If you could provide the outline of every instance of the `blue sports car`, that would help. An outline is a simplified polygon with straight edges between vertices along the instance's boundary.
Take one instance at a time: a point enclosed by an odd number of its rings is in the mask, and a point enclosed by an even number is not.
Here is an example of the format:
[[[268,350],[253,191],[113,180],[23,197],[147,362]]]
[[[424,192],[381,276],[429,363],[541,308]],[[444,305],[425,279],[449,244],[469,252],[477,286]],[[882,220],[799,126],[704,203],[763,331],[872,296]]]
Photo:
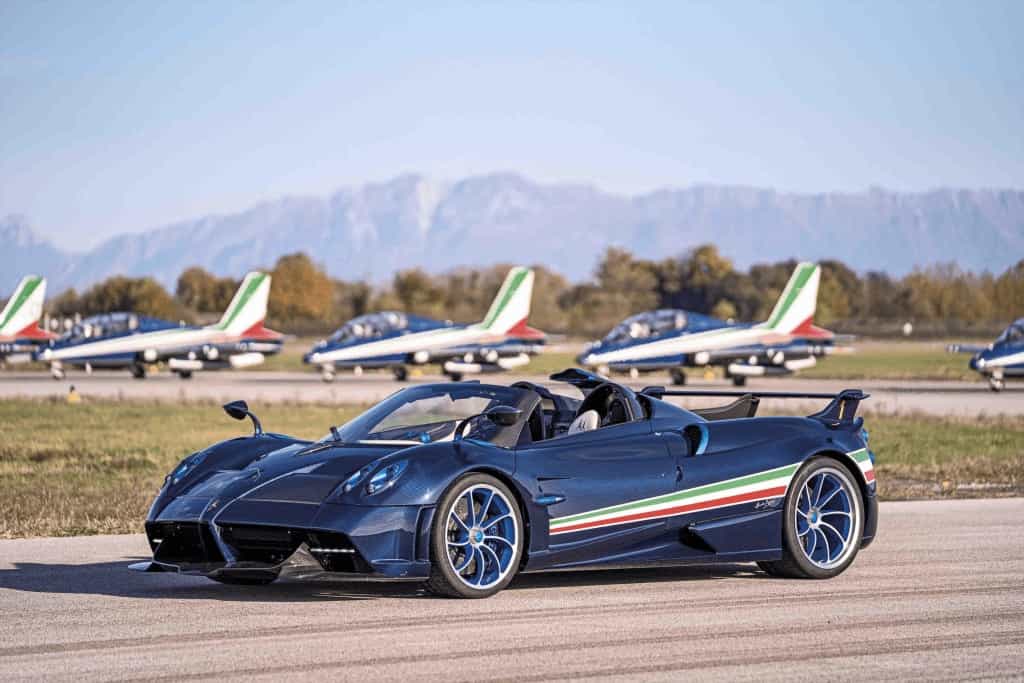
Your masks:
[[[254,435],[224,441],[187,457],[170,473],[149,512],[145,527],[154,558],[134,569],[199,574],[224,583],[263,584],[282,576],[417,580],[441,595],[484,598],[506,587],[518,572],[617,565],[755,562],[770,575],[825,579],[843,572],[875,535],[877,520],[876,486],[868,435],[855,411],[866,394],[850,389],[835,395],[680,391],[651,387],[639,392],[575,368],[552,376],[565,390],[523,381],[507,386],[471,382],[427,384],[404,388],[315,443],[264,431],[243,401],[224,406],[231,417],[253,419]],[[808,417],[755,417],[761,397],[827,398],[827,407]],[[719,407],[688,410],[664,399],[721,394],[735,400]]]

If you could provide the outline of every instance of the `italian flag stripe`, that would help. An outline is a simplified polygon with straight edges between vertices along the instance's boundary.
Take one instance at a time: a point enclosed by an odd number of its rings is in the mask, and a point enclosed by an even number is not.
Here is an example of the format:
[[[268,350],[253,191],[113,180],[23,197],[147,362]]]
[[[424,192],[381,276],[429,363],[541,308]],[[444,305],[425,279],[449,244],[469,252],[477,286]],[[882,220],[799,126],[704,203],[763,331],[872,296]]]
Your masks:
[[[650,519],[655,519],[742,503],[784,496],[787,489],[785,485],[753,492],[721,497],[716,500],[675,506],[667,509],[646,511],[617,517],[611,520],[599,520],[556,527],[552,526],[550,533],[553,535],[602,526],[608,526]]]
[[[790,482],[802,463],[795,463],[786,466],[672,493],[553,519],[549,523],[549,535],[555,535],[646,520],[657,519],[785,496]],[[863,449],[846,454],[857,463],[868,483],[875,481],[873,467],[867,449]]]
[[[875,482],[875,475],[872,461],[867,449],[861,449],[847,454],[854,459],[865,478],[868,483]]]

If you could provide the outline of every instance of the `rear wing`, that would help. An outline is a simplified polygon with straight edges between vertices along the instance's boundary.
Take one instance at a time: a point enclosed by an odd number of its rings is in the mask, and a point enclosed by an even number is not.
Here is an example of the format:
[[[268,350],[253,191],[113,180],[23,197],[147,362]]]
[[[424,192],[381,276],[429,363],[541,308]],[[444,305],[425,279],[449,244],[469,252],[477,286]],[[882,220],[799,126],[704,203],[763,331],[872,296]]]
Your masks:
[[[770,392],[695,390],[669,390],[659,386],[652,386],[642,389],[640,393],[659,400],[667,396],[718,397],[747,397],[753,399],[826,399],[830,401],[823,410],[808,416],[823,422],[828,426],[834,428],[846,423],[852,423],[855,418],[859,403],[871,396],[858,389],[846,389],[837,393]]]

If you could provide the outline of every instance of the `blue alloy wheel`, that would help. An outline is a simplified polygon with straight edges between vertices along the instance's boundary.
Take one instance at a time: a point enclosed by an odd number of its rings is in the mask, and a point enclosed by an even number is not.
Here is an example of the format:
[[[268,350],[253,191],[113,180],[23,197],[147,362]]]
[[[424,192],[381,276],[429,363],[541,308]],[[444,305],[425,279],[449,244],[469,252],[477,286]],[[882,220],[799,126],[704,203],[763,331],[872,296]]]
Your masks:
[[[439,594],[455,597],[485,597],[499,591],[510,582],[518,569],[521,560],[523,522],[515,497],[502,482],[486,474],[476,473],[456,481],[439,502],[432,530],[432,568],[428,588]]]
[[[851,564],[860,547],[864,524],[864,502],[860,486],[851,471],[833,457],[819,457],[811,460],[801,469],[791,483],[787,495],[782,533],[782,552],[779,560],[759,561],[758,565],[769,575],[779,577],[824,579],[839,575]]]
[[[452,569],[467,586],[474,589],[487,589],[499,583],[510,571],[517,554],[518,528],[511,504],[500,491],[489,485],[474,485],[460,495],[448,512],[447,534],[448,560]]]
[[[816,566],[823,569],[831,569],[841,564],[853,548],[853,537],[859,521],[854,517],[858,510],[853,498],[857,493],[851,490],[848,477],[832,468],[822,468],[807,479],[800,492],[795,511],[795,524],[800,547],[807,559]]]

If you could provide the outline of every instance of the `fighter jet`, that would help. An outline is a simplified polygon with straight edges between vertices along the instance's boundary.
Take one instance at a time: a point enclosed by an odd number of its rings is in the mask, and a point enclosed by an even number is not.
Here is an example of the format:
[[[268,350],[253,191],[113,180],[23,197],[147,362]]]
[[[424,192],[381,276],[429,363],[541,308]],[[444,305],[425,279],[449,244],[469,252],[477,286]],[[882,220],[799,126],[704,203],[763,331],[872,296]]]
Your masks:
[[[194,371],[227,368],[241,368],[261,364],[266,356],[279,352],[284,336],[263,326],[271,284],[271,275],[259,272],[248,273],[218,323],[202,327],[190,326],[128,312],[105,313],[82,320],[68,333],[35,353],[35,359],[49,364],[54,378],[61,379],[67,366],[84,368],[88,372],[98,368],[129,369],[135,378],[146,377],[146,366],[163,362],[183,379],[189,378]]]
[[[46,286],[45,278],[34,275],[28,275],[23,278],[0,314],[0,362],[26,362],[31,360],[32,354],[39,346],[56,335],[39,328],[38,323],[42,315]]]
[[[525,365],[531,356],[538,353],[545,338],[545,334],[527,326],[534,278],[533,270],[517,266],[510,271],[483,321],[469,325],[437,320],[394,311],[386,311],[359,316],[348,322],[329,338],[318,343],[303,357],[306,363],[320,367],[324,381],[334,380],[338,368],[352,368],[357,374],[365,369],[390,368],[399,381],[407,379],[408,365],[441,364],[445,373],[455,381],[467,374],[502,371]]]
[[[801,263],[796,268],[767,321],[755,324],[727,322],[702,314],[673,309],[646,312],[627,318],[601,340],[593,343],[576,359],[581,365],[628,373],[635,376],[642,372],[669,370],[675,384],[685,384],[685,367],[723,366],[727,375],[738,386],[745,385],[747,377],[789,374],[815,365],[818,357],[831,353],[836,347],[836,335],[813,324],[821,268],[814,263]]]
[[[958,353],[968,353],[973,354],[968,366],[987,378],[991,389],[998,392],[1005,388],[1005,377],[1024,377],[1024,317],[1010,324],[993,343],[986,345],[975,345],[957,344],[947,347],[948,351]]]

